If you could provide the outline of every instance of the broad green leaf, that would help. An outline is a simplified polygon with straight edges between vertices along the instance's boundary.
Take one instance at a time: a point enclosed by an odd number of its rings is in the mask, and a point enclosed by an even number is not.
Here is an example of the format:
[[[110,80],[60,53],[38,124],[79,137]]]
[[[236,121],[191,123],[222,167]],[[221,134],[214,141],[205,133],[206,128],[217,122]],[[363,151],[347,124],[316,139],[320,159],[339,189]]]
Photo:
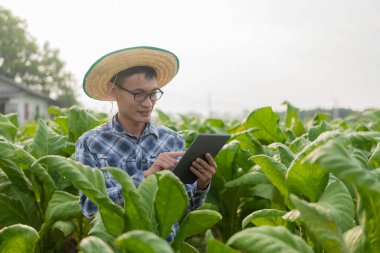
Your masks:
[[[380,230],[380,218],[379,214],[380,206],[380,193],[371,189],[362,186],[358,188],[358,214],[359,220],[363,228],[364,246],[364,252],[377,252],[380,247],[380,236],[379,238]]]
[[[269,183],[269,181],[264,173],[258,172],[250,172],[238,178],[229,181],[224,185],[224,189],[222,190],[226,190],[230,188],[243,187],[250,187],[254,186],[258,184],[265,184]]]
[[[181,245],[180,249],[179,250],[180,253],[199,253],[199,252],[196,248],[189,244],[185,242],[184,241]]]
[[[76,217],[80,216],[82,213],[81,209],[79,205],[79,196],[76,196],[69,193],[68,192],[56,191],[50,201],[46,210],[45,215],[45,222],[39,232],[40,236],[47,232],[51,225],[57,221],[62,220],[69,220]]]
[[[94,204],[98,205],[100,213],[104,222],[105,226],[110,233],[114,235],[118,235],[122,233],[124,226],[123,210],[120,206],[114,203],[109,198],[105,186],[105,182],[103,174],[100,169],[94,169],[77,162],[70,159],[58,156],[46,156],[39,159],[33,166],[37,164],[41,164],[50,168],[52,167],[59,170],[65,178],[67,178],[75,187],[83,192]]]
[[[30,152],[35,158],[39,158],[43,156],[50,155],[58,155],[65,148],[66,142],[67,137],[57,134],[46,125],[45,121],[39,119],[37,130],[32,143],[30,147]]]
[[[308,154],[308,156],[304,159],[305,164],[311,164],[315,165],[317,164],[329,172],[334,174],[337,177],[346,182],[352,183],[356,185],[365,189],[370,189],[380,193],[380,181],[375,177],[368,171],[362,167],[358,160],[352,157],[352,156],[342,144],[337,141],[332,141],[320,146]]]
[[[302,136],[298,137],[294,140],[293,140],[289,146],[289,147],[293,153],[298,153],[300,152],[311,143],[309,140]]]
[[[341,231],[339,227],[333,218],[329,210],[320,205],[312,203],[308,203],[298,198],[294,195],[291,195],[290,197],[293,204],[301,213],[301,219],[302,221],[317,241],[327,253],[343,253],[348,252],[347,246],[345,245]]]
[[[242,223],[242,227],[244,228],[250,223],[254,223],[257,227],[262,226],[276,226],[281,225],[285,222],[282,218],[286,213],[285,211],[273,209],[263,209],[254,212],[249,215],[245,218],[243,219]]]
[[[268,146],[268,148],[276,150],[277,148],[279,151],[281,162],[282,163],[288,168],[293,160],[295,159],[295,154],[285,145],[281,143],[272,143],[272,144]]]
[[[128,174],[122,170],[118,168],[113,168],[111,167],[107,169],[112,175],[120,184],[122,187],[122,192],[124,200],[125,229],[126,231],[142,229],[143,230],[153,231],[152,225],[148,215],[148,210],[143,209],[143,199],[138,195],[134,184],[132,180]]]
[[[324,121],[323,120],[320,124],[309,129],[308,134],[308,140],[313,141],[321,134],[324,132],[331,131],[333,130],[333,127],[331,125]]]
[[[225,145],[215,158],[215,160],[218,166],[218,168],[214,177],[219,178],[224,183],[229,181],[233,178],[237,164],[237,155],[240,148],[240,144],[236,141],[233,141]]]
[[[235,234],[227,241],[227,245],[244,252],[251,253],[274,253],[272,252],[281,253],[313,253],[313,251],[303,239],[293,234],[283,227],[274,227],[262,226],[264,227],[252,228],[248,228]]]
[[[15,253],[29,253],[34,251],[36,245],[39,238],[36,230],[31,227],[25,225],[19,224],[6,227],[0,230],[0,252]]]
[[[259,130],[260,129],[255,128],[251,128],[236,133],[232,135],[229,141],[237,140],[242,148],[249,150],[252,155],[258,154],[262,154],[264,153],[264,149],[262,144],[256,139],[252,136],[252,133]]]
[[[18,118],[18,114],[16,113],[10,113],[5,115],[16,128],[20,127],[19,126]]]
[[[178,250],[179,248],[186,238],[194,236],[201,233],[205,231],[213,226],[222,219],[221,214],[215,211],[209,210],[196,210],[189,213],[183,220],[180,224],[180,228],[172,244],[173,250]]]
[[[279,142],[283,143],[285,140],[285,136],[279,127],[278,123],[280,118],[279,118],[278,114],[274,113],[271,107],[265,107],[254,110],[250,113],[244,122],[245,129],[256,128],[259,130],[254,132],[253,131],[252,135],[259,140],[264,142],[268,144],[274,142]]]
[[[66,112],[66,109],[63,109],[57,106],[49,106],[48,109],[49,114],[51,114],[57,116],[64,116]]]
[[[305,127],[303,126],[302,122],[298,116],[299,110],[299,109],[295,107],[291,104],[288,102],[286,101],[281,104],[286,105],[287,105],[287,110],[285,120],[285,125],[288,129],[289,128],[298,136],[302,135],[305,131]]]
[[[288,193],[288,189],[285,183],[285,178],[287,171],[287,170],[286,166],[281,163],[276,161],[272,158],[268,156],[264,155],[257,155],[259,156],[254,156],[250,158],[252,160],[261,167],[266,176],[269,180],[280,192],[287,200]]]
[[[349,249],[349,252],[352,253],[360,253],[364,252],[364,244],[365,240],[363,232],[362,226],[356,226],[345,232],[343,236],[344,236],[344,240]]]
[[[60,132],[67,136],[69,135],[69,124],[68,117],[66,116],[57,116],[59,117],[55,117],[53,120],[59,127]]]
[[[13,144],[8,143],[0,141],[0,160],[10,160],[17,164],[18,167],[24,170],[30,170],[35,177],[34,178],[38,183],[42,185],[42,191],[38,193],[39,192],[34,192],[38,197],[42,206],[43,210],[45,210],[50,199],[56,189],[56,186],[54,182],[51,177],[46,170],[39,165],[32,167],[31,166],[36,160],[34,157],[23,149]],[[24,189],[26,184],[21,184]]]
[[[342,135],[338,132],[327,132],[322,134],[314,141],[304,148],[297,156],[290,165],[285,181],[288,188],[289,192],[295,193],[300,196],[304,196],[314,202],[317,201],[322,194],[326,185],[327,185],[329,176],[325,169],[321,168],[318,164],[310,163],[311,164],[302,162],[306,156],[325,143],[335,138],[340,138]]]
[[[81,240],[81,241],[79,245],[79,253],[114,253],[114,252],[104,241],[97,237],[93,236],[89,236]]]
[[[75,231],[76,227],[76,225],[71,221],[58,221],[54,223],[51,228],[51,234],[52,234],[54,239],[57,240],[59,240],[69,236],[70,235]],[[40,233],[40,237],[42,237],[41,235]]]
[[[79,107],[73,106],[75,107],[71,107],[68,113],[69,135],[69,140],[73,142],[76,142],[79,137],[84,133],[89,130],[94,128],[102,123],[102,121],[97,118],[95,114],[87,110],[80,109]]]
[[[116,237],[110,234],[104,225],[102,218],[99,212],[97,213],[96,213],[94,218],[92,219],[90,224],[91,228],[89,232],[88,233],[89,236],[94,236],[99,238],[105,242],[111,247],[115,250],[116,250],[116,245],[115,247],[114,241]]]
[[[130,253],[172,253],[174,252],[170,246],[165,240],[150,232],[138,230],[134,230],[123,234],[115,239],[115,244],[120,246],[122,250],[124,250]]]
[[[341,181],[337,180],[330,183],[326,188],[324,192],[318,201],[316,205],[320,206],[321,208],[325,208],[334,219],[337,224],[342,232],[346,231],[354,226],[354,217],[355,213],[353,200],[349,192],[344,184]]]
[[[376,167],[380,167],[380,143],[378,143],[376,147],[373,151],[373,154],[372,152],[370,159],[369,157],[370,164],[371,162],[372,166]]]
[[[351,132],[345,133],[345,137],[350,141],[353,146],[359,149],[370,151],[371,151],[372,147],[376,145],[379,142],[380,138],[380,132],[370,131],[366,132]]]
[[[319,125],[322,121],[326,121],[330,116],[329,114],[323,113],[319,113],[315,114],[315,115],[313,119],[313,123],[314,127],[315,125]]]
[[[218,240],[216,240],[212,234],[211,230],[207,230],[205,238],[206,238],[206,252],[209,253],[237,253],[239,252],[231,248],[222,242]]]
[[[15,126],[7,116],[0,114],[0,136],[2,136],[7,140],[11,142],[14,142],[17,132],[17,126]]]
[[[19,223],[28,225],[33,226],[32,221],[30,221],[25,209],[24,209],[20,200],[2,193],[0,193],[0,211],[1,209],[0,222],[1,226],[7,226]]]
[[[175,223],[179,221],[184,213],[188,204],[188,196],[184,187],[180,180],[170,171],[162,171],[156,174],[158,179],[158,190],[156,196],[155,206],[156,216],[158,224],[159,235],[164,238],[170,234],[171,230],[171,226]]]
[[[157,233],[157,222],[155,216],[155,212],[154,205],[158,188],[158,183],[157,178],[155,175],[151,175],[141,182],[140,186],[138,187],[137,192],[140,195],[142,207],[145,210],[147,219],[149,220],[152,225],[152,227]]]

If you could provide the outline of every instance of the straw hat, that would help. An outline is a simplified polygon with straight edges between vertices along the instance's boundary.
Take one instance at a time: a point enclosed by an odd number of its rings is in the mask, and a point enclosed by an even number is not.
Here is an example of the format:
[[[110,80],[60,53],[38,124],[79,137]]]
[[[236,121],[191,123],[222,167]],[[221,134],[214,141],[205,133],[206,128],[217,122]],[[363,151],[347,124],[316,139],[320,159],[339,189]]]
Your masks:
[[[154,47],[149,47],[143,46],[139,47],[127,48],[115,51],[105,55],[96,61],[90,68],[85,75],[83,82],[83,89],[88,96],[99,100],[108,101],[112,101],[116,99],[110,94],[113,85],[110,81],[113,76],[119,72],[126,69],[137,66],[147,66],[153,68],[157,73],[157,77],[158,85],[160,88],[167,84],[177,73],[179,68],[179,61],[176,55],[166,50]]]

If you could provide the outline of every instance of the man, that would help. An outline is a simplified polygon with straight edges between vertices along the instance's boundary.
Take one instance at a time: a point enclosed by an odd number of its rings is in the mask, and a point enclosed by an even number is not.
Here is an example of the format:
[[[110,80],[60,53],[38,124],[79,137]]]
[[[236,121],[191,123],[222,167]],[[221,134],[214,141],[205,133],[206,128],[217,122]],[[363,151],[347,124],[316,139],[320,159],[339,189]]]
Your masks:
[[[185,147],[184,139],[176,133],[164,126],[155,125],[150,119],[155,103],[163,94],[161,88],[169,82],[178,72],[179,64],[178,58],[172,53],[162,49],[150,47],[135,47],[112,52],[104,56],[94,63],[85,75],[83,87],[87,95],[95,99],[106,101],[116,101],[118,108],[118,113],[107,123],[83,134],[76,143],[75,160],[96,169],[109,166],[119,167],[130,175],[136,187],[147,177],[162,170],[170,170],[174,167],[181,156]],[[203,203],[209,188],[211,179],[215,173],[217,166],[211,155],[207,153],[206,160],[197,159],[189,169],[197,176],[197,181],[193,184],[185,184],[190,200],[188,211],[196,209]],[[116,203],[123,205],[121,186],[108,172],[104,172],[108,196]],[[92,218],[98,209],[85,195],[81,194],[80,203],[83,213],[88,218]],[[173,239],[178,228],[178,224],[173,226],[173,231],[166,240],[170,241]]]

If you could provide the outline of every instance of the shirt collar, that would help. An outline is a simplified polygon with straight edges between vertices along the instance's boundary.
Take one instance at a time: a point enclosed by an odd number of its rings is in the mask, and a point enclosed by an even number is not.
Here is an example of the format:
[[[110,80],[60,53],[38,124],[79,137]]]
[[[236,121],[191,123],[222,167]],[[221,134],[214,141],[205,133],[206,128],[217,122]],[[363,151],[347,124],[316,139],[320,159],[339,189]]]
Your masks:
[[[150,122],[148,122],[143,132],[140,137],[150,134],[152,134],[156,136],[158,139],[158,131],[157,127],[154,123]],[[120,124],[117,119],[117,114],[115,114],[112,118],[112,129],[116,131],[117,132],[129,135],[130,136],[131,136]]]

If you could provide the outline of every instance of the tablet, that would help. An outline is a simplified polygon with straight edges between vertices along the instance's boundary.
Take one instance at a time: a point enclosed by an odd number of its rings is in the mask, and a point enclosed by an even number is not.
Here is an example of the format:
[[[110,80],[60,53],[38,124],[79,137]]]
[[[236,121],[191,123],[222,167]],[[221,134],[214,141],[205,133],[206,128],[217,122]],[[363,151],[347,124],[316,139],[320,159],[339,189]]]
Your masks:
[[[216,156],[230,137],[230,135],[226,134],[205,134],[201,133],[203,134],[199,134],[191,144],[185,153],[172,170],[172,171],[183,183],[187,184],[191,184],[195,182],[198,177],[190,171],[190,167],[193,161],[197,158],[201,158],[207,161],[205,157],[205,153],[210,153],[214,157]]]

